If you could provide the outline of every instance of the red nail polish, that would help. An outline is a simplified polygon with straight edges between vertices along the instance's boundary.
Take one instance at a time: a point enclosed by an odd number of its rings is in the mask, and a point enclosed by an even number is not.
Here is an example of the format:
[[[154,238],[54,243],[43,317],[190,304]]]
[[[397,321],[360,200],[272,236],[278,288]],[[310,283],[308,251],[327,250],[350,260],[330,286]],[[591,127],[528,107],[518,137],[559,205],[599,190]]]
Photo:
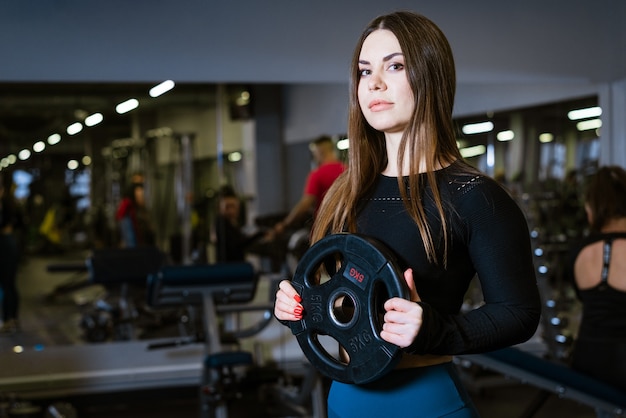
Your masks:
[[[298,306],[299,307],[294,308],[294,313],[297,315],[301,315],[303,311],[303,308]]]
[[[296,294],[294,297],[294,299],[297,301],[295,302],[301,303],[302,301],[302,300],[301,296]]]

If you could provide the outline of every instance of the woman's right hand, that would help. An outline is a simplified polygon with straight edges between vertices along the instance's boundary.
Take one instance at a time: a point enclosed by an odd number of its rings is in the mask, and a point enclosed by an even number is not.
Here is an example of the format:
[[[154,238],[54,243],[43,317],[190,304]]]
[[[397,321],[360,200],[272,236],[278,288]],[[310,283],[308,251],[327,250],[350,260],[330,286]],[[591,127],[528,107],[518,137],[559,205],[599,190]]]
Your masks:
[[[279,283],[279,289],[277,290],[274,311],[275,317],[280,320],[295,321],[302,320],[303,308],[300,302],[302,300],[300,296],[296,291],[289,280],[284,280]]]

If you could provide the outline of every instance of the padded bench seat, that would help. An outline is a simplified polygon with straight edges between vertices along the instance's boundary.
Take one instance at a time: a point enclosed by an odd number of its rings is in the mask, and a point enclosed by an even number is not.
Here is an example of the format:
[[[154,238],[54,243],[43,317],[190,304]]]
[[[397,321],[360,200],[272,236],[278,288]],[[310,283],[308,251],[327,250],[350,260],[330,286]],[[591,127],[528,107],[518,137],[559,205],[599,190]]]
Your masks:
[[[104,284],[127,283],[145,284],[148,276],[157,272],[163,267],[166,261],[166,255],[156,247],[139,247],[137,248],[117,248],[95,249],[86,262],[87,269],[92,283]]]
[[[603,411],[619,416],[626,416],[626,394],[617,388],[571,368],[564,364],[551,361],[513,347],[481,354],[465,355],[459,357],[525,383],[538,387],[556,394],[560,397],[570,399],[587,405],[598,411]]]
[[[216,303],[246,303],[253,299],[256,289],[258,276],[251,263],[222,263],[197,265],[165,266],[157,272],[148,276],[148,305],[153,306],[179,306],[185,304],[202,304],[203,294],[210,293]]]

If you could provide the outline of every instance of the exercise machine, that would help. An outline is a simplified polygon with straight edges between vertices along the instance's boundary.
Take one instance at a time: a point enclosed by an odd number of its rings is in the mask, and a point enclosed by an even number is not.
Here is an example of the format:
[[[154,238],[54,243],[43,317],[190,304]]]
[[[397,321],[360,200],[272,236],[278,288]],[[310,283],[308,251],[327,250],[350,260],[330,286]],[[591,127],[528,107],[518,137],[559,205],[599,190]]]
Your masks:
[[[461,359],[532,386],[542,389],[538,396],[530,402],[519,418],[530,418],[539,410],[550,394],[555,394],[561,398],[569,399],[591,407],[596,411],[599,417],[626,417],[626,393],[620,391],[614,387],[587,375],[576,371],[561,362],[550,360],[523,350],[518,347],[510,347],[489,353],[457,356]]]
[[[274,366],[262,370],[257,364],[263,360],[256,357],[252,352],[241,348],[240,339],[256,335],[273,321],[273,294],[277,284],[270,285],[270,303],[260,304],[249,304],[257,290],[258,276],[251,264],[244,263],[223,263],[202,265],[166,266],[157,273],[148,277],[148,304],[156,308],[190,304],[202,306],[204,329],[203,335],[204,353],[199,395],[200,401],[200,417],[205,418],[227,418],[229,410],[243,395],[242,390],[253,382],[255,386],[265,385],[274,397],[288,405],[293,405],[294,412],[290,416],[308,416],[308,411],[300,406],[308,398],[312,398],[314,417],[325,417],[325,405],[321,383],[315,370],[308,370],[298,393],[288,392],[281,387],[282,371]],[[256,312],[262,319],[247,326],[242,324],[240,315],[247,312]],[[166,346],[168,342],[151,347],[155,349]],[[182,341],[171,341],[175,345]],[[258,379],[262,373],[265,377]]]

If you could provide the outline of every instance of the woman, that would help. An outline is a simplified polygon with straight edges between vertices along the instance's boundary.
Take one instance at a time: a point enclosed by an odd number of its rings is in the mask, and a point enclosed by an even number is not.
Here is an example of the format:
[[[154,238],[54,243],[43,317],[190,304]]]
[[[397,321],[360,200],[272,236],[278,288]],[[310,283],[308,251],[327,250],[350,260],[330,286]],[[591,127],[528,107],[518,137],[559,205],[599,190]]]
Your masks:
[[[626,172],[622,167],[608,166],[599,169],[590,179],[584,195],[585,209],[590,228],[590,234],[579,243],[573,247],[570,256],[569,271],[582,306],[582,315],[577,338],[573,349],[572,367],[616,386],[626,392],[626,183]]]
[[[348,137],[350,141],[348,170],[335,182],[322,203],[312,233],[312,243],[329,233],[344,231],[369,235],[383,242],[395,252],[406,267],[405,278],[412,292],[411,301],[393,297],[383,305],[386,311],[381,338],[402,348],[403,355],[398,367],[380,379],[364,386],[332,382],[328,400],[328,417],[476,417],[477,413],[460,383],[451,360],[452,355],[488,351],[523,342],[533,335],[538,324],[541,308],[534,274],[528,229],[523,213],[507,193],[494,181],[464,163],[457,148],[452,118],[455,83],[455,68],[450,46],[440,29],[424,16],[408,12],[397,12],[374,19],[361,36],[352,59]],[[288,280],[280,283],[274,314],[281,322],[302,319],[301,299]],[[484,306],[465,314],[460,313],[464,294],[475,274],[479,277],[485,300]]]

